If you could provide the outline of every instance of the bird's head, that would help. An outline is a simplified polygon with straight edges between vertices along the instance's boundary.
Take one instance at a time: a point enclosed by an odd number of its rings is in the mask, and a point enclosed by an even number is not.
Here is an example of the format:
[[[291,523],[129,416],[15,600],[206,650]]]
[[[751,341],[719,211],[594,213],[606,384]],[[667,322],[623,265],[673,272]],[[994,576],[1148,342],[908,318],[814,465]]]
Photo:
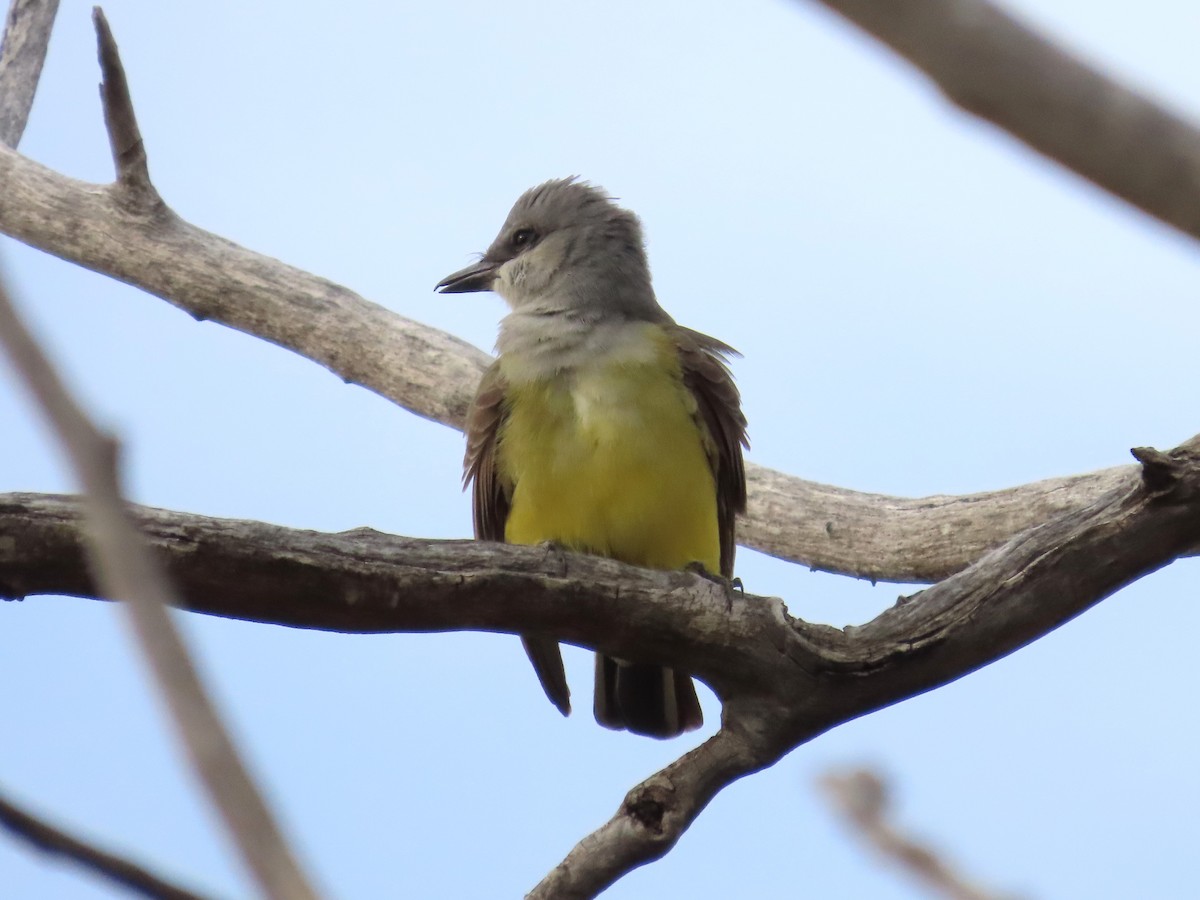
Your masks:
[[[575,178],[549,181],[525,192],[515,203],[499,233],[479,261],[443,279],[436,287],[442,294],[493,290],[502,296],[513,310],[552,313],[620,312],[635,318],[656,318],[661,313],[653,296],[640,223],[634,214],[618,206],[603,190]]]

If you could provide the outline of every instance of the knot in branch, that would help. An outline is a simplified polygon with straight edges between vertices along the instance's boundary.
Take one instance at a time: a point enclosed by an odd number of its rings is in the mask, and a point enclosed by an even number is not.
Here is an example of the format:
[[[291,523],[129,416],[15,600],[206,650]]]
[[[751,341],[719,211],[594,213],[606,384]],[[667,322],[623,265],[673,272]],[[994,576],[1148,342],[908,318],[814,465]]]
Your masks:
[[[629,819],[643,830],[656,837],[661,837],[664,833],[664,820],[667,815],[674,796],[673,788],[656,780],[636,786],[627,796],[623,804],[622,811]]]
[[[1164,453],[1152,447],[1137,447],[1129,451],[1142,466],[1141,476],[1144,487],[1152,497],[1159,498],[1170,495],[1177,500],[1188,500],[1194,498],[1200,490],[1200,454],[1186,445]]]

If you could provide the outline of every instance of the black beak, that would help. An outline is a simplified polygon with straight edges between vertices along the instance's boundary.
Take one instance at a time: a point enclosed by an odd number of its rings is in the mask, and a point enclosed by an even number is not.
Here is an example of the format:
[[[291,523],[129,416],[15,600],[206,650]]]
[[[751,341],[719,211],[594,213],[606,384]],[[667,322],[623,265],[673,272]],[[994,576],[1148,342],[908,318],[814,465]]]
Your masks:
[[[444,293],[454,293],[475,292],[491,290],[499,267],[501,263],[484,258],[472,265],[458,271],[441,280],[436,286],[435,290]]]

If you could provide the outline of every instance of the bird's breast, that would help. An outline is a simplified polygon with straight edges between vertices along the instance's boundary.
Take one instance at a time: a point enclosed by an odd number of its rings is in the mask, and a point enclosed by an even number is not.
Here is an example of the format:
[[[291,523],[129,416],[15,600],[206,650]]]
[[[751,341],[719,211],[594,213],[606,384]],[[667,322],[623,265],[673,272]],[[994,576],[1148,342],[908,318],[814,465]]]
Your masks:
[[[510,384],[507,416],[499,436],[497,461],[502,479],[512,487],[506,540],[528,544],[550,540],[578,549],[657,568],[678,568],[699,561],[712,571],[719,571],[719,543],[714,480],[706,449],[706,438],[697,422],[695,400],[683,383],[671,341],[654,336],[655,351],[617,355],[550,377]]]

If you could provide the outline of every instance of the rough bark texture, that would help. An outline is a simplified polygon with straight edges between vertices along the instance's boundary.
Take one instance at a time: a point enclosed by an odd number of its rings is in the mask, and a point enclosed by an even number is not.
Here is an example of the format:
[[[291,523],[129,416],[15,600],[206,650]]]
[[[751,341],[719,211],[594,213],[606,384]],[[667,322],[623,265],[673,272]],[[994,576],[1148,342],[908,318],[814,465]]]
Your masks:
[[[392,537],[366,529],[332,535],[134,507],[134,516],[175,580],[189,610],[250,620],[345,631],[546,630],[568,641],[620,656],[661,660],[696,673],[723,699],[722,728],[714,737],[633,790],[613,820],[582,842],[531,897],[590,897],[628,870],[663,855],[718,790],[840,723],[946,683],[1040,637],[1122,587],[1190,551],[1200,542],[1200,444],[1200,437],[1169,453],[1139,449],[1143,464],[1095,500],[1021,533],[956,575],[897,604],[864,626],[837,629],[793,619],[780,600],[737,594],[694,574],[645,571],[605,559],[550,550],[465,541],[431,541]],[[13,494],[0,496],[0,594],[16,598],[42,593],[96,594],[83,554],[79,504],[71,498]]]
[[[856,675],[857,692],[875,681],[859,677],[890,669],[871,702],[880,706],[962,674],[1040,636],[1137,577],[1194,550],[1200,540],[1198,437],[1168,454],[1139,450],[1151,463],[1131,470],[1104,495],[1018,535],[956,575],[913,596],[866,624],[841,630],[790,620],[781,601],[736,594],[691,573],[656,573],[587,555],[470,541],[435,541],[390,536],[365,528],[334,535],[134,506],[135,519],[179,586],[185,609],[240,619],[347,632],[479,630],[511,632],[539,626],[575,643],[621,654],[659,658],[697,673],[723,696],[741,693],[738,684],[778,684],[777,651],[801,640],[786,653],[807,655],[806,671]],[[95,596],[97,592],[82,555],[79,505],[73,498],[31,494],[0,494],[0,594],[11,598],[50,593]],[[786,695],[794,694],[802,673],[788,667]],[[944,656],[944,667],[929,665]],[[896,670],[893,660],[909,660]]]

